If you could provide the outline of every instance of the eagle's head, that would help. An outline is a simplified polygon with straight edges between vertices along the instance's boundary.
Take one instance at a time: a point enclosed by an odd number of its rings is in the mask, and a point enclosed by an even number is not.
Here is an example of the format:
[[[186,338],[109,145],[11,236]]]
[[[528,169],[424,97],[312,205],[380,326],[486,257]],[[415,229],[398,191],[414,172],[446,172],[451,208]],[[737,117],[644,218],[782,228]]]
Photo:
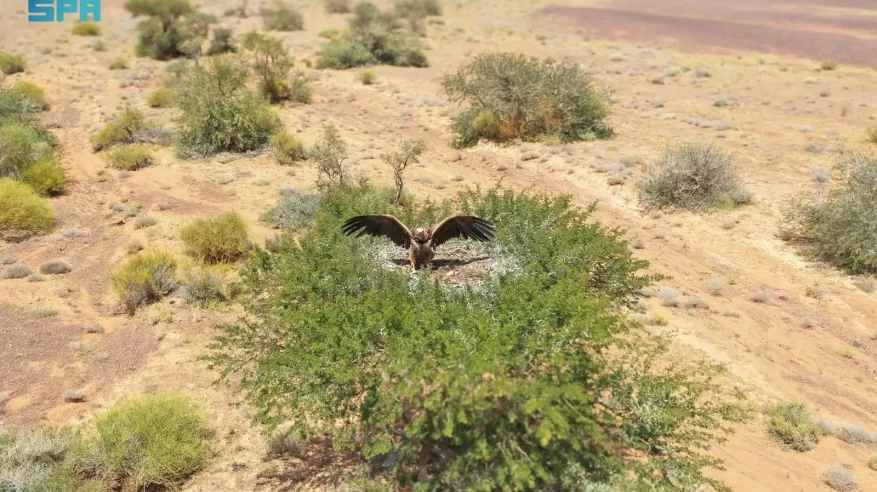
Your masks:
[[[423,228],[417,228],[413,235],[413,239],[418,243],[423,243],[427,242],[430,238],[430,234]]]

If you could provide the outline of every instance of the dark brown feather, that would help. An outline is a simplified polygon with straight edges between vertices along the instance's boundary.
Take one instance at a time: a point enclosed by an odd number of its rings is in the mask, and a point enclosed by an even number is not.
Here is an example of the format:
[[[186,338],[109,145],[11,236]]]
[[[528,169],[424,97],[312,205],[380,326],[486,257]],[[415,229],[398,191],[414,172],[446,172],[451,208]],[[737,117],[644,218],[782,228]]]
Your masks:
[[[437,247],[450,239],[459,238],[484,242],[495,240],[495,231],[493,225],[489,222],[477,216],[463,215],[458,215],[446,218],[433,229],[431,243],[433,247]]]
[[[399,246],[406,248],[410,247],[411,241],[411,234],[408,228],[392,215],[364,215],[350,218],[346,221],[342,227],[342,232],[347,235],[352,235],[356,237],[361,237],[366,235],[387,237]]]

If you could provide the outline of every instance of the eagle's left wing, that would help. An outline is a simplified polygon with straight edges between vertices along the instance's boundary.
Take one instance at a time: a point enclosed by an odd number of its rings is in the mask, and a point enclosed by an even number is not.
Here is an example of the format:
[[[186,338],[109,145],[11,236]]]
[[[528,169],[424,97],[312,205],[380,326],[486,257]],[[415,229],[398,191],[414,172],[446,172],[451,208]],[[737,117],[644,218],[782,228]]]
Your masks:
[[[433,229],[431,243],[434,248],[449,240],[455,238],[460,238],[484,242],[495,240],[495,229],[491,223],[477,216],[463,215],[457,215],[446,218]]]
[[[396,244],[406,248],[410,247],[411,241],[411,234],[409,229],[396,218],[391,215],[364,215],[350,218],[346,221],[342,227],[342,232],[347,235],[353,235],[356,237],[360,237],[364,235],[381,236],[389,238]]]

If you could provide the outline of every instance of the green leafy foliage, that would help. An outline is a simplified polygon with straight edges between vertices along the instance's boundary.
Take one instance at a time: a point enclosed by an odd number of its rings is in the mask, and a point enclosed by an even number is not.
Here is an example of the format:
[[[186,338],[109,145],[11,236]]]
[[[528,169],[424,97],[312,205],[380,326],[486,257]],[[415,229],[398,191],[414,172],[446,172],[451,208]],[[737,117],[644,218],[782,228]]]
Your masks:
[[[734,207],[751,202],[751,194],[746,191],[737,175],[730,155],[722,150],[711,145],[685,144],[676,148],[666,150],[657,164],[648,168],[644,176],[638,183],[640,200],[646,207],[703,210]]]
[[[423,67],[429,66],[418,39],[403,29],[403,25],[394,14],[382,12],[374,5],[368,2],[363,2],[356,5],[353,10],[354,15],[349,22],[349,30],[338,38],[332,39],[320,52],[317,68],[344,69],[368,65],[380,64],[400,66]]]
[[[211,263],[220,263],[236,261],[246,254],[250,248],[246,223],[241,215],[234,211],[230,211],[211,218],[195,219],[182,229],[180,236],[190,254],[199,260]]]
[[[46,200],[42,198],[27,185],[7,178],[0,178],[0,231],[25,231],[31,233],[48,231],[55,224],[55,217],[52,207]]]
[[[25,168],[24,172],[22,173],[21,180],[33,189],[32,190],[41,195],[57,195],[63,193],[67,182],[66,173],[63,167],[53,158],[48,157],[41,159]]]
[[[768,431],[776,440],[794,450],[804,452],[815,448],[821,434],[820,428],[812,417],[804,404],[800,402],[779,402],[770,405],[767,409],[767,418]]]
[[[208,59],[206,63],[189,71],[180,84],[180,98],[177,105],[183,111],[179,123],[178,153],[184,156],[207,155],[223,152],[246,152],[255,150],[267,145],[280,126],[280,119],[266,100],[245,86],[249,71],[246,66],[232,59],[220,56]]]
[[[207,459],[206,441],[208,436],[206,420],[202,410],[185,397],[166,394],[161,394],[123,401],[95,418],[92,426],[71,449],[69,460],[78,475],[103,485],[106,489],[117,488],[121,490],[143,490],[176,489],[184,479],[200,468]]]
[[[461,67],[456,74],[446,76],[442,82],[443,89],[451,101],[468,105],[467,109],[454,119],[452,127],[456,134],[454,146],[465,147],[476,144],[481,137],[496,141],[557,139],[563,142],[608,138],[612,133],[607,121],[608,107],[604,97],[594,86],[589,76],[576,64],[507,53],[490,53],[479,55]]]
[[[372,476],[383,477],[395,487],[417,490],[632,490],[692,490],[705,483],[726,490],[701,472],[718,461],[703,454],[702,446],[719,440],[728,423],[742,417],[732,395],[724,393],[720,369],[705,363],[667,362],[667,346],[620,313],[635,293],[655,279],[638,273],[648,264],[632,257],[619,231],[607,229],[590,220],[590,211],[572,209],[569,198],[491,190],[487,193],[466,192],[452,202],[390,205],[391,190],[375,190],[365,186],[329,187],[312,226],[296,241],[282,241],[275,253],[257,252],[243,274],[246,319],[223,327],[224,334],[213,346],[212,363],[240,383],[257,412],[256,419],[272,426],[292,420],[303,434],[329,432],[339,447],[357,450],[370,463]],[[432,224],[452,211],[476,214],[495,222],[499,235],[490,264],[507,265],[464,285],[446,285],[443,275],[424,270],[411,277],[401,269],[388,268],[374,253],[378,239],[343,237],[339,227],[351,215],[391,212],[406,224]]]
[[[877,159],[859,156],[851,160],[839,164],[837,173],[843,175],[839,185],[830,190],[803,194],[792,199],[784,211],[783,233],[788,237],[803,239],[809,252],[817,258],[854,273],[877,273],[877,251],[874,246],[877,242]]]

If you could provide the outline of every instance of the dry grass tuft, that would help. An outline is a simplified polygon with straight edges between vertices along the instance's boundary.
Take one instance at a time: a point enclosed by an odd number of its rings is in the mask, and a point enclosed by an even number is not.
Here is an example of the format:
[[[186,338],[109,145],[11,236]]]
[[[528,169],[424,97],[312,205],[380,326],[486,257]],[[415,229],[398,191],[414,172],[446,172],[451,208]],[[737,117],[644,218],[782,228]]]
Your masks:
[[[223,263],[236,261],[242,257],[249,251],[250,247],[246,222],[237,212],[229,211],[212,218],[192,220],[181,232],[181,238],[190,254],[199,260],[209,263]]]

